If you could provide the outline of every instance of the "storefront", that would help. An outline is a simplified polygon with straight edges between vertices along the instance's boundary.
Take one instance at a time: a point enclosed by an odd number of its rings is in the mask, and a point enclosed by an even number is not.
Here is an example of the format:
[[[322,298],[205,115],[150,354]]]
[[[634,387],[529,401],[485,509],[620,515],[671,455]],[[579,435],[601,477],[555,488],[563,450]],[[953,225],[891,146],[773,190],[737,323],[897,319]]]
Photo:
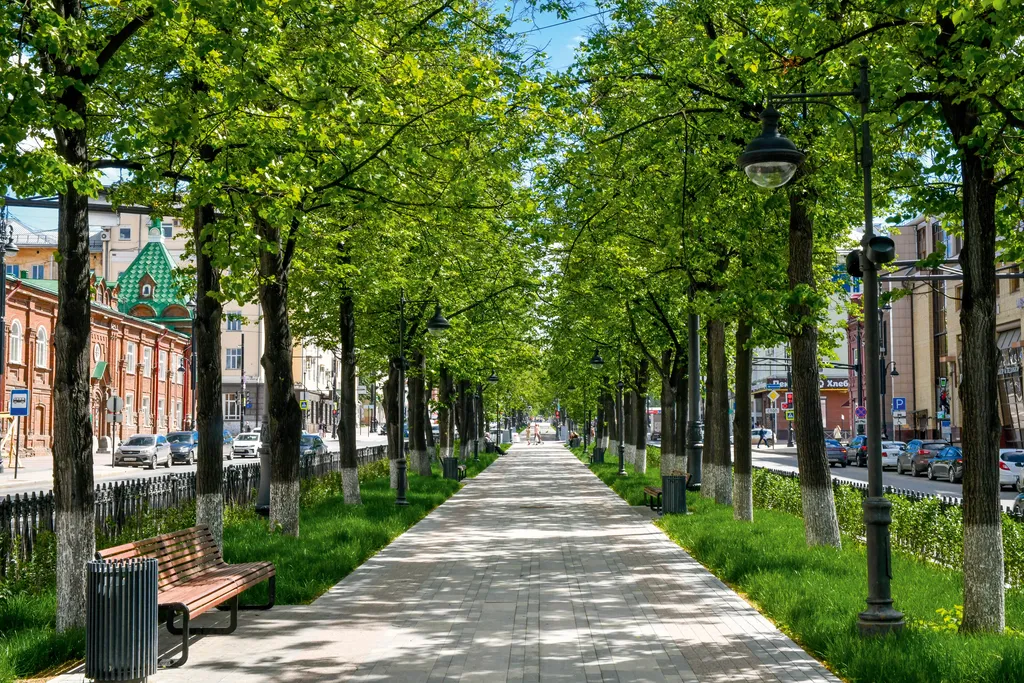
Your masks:
[[[1002,331],[997,334],[997,345],[999,352],[997,375],[997,385],[1000,421],[1002,427],[1000,441],[1002,447],[1024,448],[1024,350],[1021,338],[1021,330],[1019,326],[1011,329]]]

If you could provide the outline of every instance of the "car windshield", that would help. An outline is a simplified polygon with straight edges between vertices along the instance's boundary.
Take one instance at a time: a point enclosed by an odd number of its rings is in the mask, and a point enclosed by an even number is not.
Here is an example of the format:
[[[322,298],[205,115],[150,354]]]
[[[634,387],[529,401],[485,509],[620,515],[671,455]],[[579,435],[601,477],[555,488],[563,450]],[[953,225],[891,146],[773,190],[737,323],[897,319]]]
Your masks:
[[[187,432],[181,432],[179,433],[172,433],[167,436],[167,441],[172,444],[177,443],[192,443],[192,434]]]
[[[883,448],[892,448],[901,449],[905,448],[905,444],[901,442],[893,441],[885,441],[881,443]]]
[[[936,451],[940,450],[947,445],[945,442],[924,442],[918,448],[927,450]]]
[[[825,442],[828,447],[838,448],[842,448],[841,444],[837,441],[833,439],[826,439]]]
[[[962,456],[962,451],[958,448],[950,448],[943,452],[943,457],[956,457],[958,458]]]
[[[314,445],[314,441],[315,437],[311,435],[302,435],[301,440],[301,447],[311,447]]]
[[[130,446],[152,446],[155,442],[155,438],[152,436],[132,436],[125,445]]]
[[[235,441],[243,441],[254,442],[258,440],[258,435],[253,433],[248,433],[246,434],[241,434],[236,437]]]

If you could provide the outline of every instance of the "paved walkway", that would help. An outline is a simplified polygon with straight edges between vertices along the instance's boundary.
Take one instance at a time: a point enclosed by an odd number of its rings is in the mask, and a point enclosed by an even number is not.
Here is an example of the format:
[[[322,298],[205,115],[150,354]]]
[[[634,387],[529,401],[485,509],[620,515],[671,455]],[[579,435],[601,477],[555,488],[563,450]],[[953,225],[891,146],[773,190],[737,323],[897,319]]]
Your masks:
[[[190,659],[183,669],[159,672],[156,683],[271,681],[652,681],[836,681],[832,675],[654,527],[643,513],[625,504],[559,444],[535,446],[518,445],[437,510],[310,606],[278,607],[268,613],[242,613],[236,634],[201,638],[192,646]]]

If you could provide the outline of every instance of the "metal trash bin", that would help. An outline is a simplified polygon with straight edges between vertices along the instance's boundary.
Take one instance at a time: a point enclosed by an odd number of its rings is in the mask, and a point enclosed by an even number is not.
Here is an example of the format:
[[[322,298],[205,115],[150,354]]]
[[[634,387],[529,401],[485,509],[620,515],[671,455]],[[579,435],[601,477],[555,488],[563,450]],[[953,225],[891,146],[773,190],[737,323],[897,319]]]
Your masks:
[[[689,514],[687,508],[686,491],[687,475],[664,475],[662,478],[662,514]]]
[[[149,558],[140,558],[122,561],[107,561],[95,560],[87,563],[86,677],[98,681],[128,681],[143,680],[157,671],[158,659],[158,560]]]
[[[445,457],[440,460],[442,460],[443,479],[458,480],[458,468],[459,462],[457,458],[453,457]]]

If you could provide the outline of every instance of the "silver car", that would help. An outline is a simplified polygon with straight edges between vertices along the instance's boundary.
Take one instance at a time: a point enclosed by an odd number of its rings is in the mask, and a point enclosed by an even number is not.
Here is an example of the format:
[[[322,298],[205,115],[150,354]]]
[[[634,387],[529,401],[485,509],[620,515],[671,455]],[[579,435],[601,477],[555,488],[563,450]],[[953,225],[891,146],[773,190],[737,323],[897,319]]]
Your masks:
[[[999,451],[1000,484],[1000,488],[1006,487],[1017,488],[1019,491],[1024,485],[1024,471],[1024,449],[1004,448]]]
[[[115,454],[115,464],[128,466],[139,467],[145,466],[149,469],[154,469],[160,463],[169,469],[171,465],[171,448],[164,435],[152,434],[139,434],[129,438],[126,442],[120,444]]]

